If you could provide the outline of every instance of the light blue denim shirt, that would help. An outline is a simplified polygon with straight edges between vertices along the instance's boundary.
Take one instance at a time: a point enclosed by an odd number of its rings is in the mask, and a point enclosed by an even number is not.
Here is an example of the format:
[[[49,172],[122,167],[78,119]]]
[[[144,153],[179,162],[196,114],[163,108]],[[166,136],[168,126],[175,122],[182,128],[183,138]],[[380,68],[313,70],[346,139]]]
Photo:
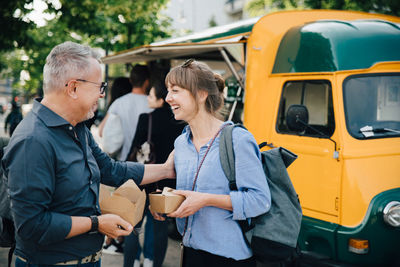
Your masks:
[[[235,155],[236,179],[238,191],[230,191],[227,179],[221,165],[219,155],[219,135],[210,149],[200,170],[194,191],[208,193],[230,195],[232,203],[233,211],[226,210],[210,206],[202,208],[193,215],[189,216],[187,229],[183,241],[184,246],[206,251],[213,254],[237,260],[247,259],[252,256],[251,250],[246,243],[239,225],[235,220],[241,220],[257,216],[269,211],[271,200],[270,193],[266,178],[262,168],[260,151],[254,138],[251,133],[237,126],[233,131],[233,140]],[[186,126],[183,132],[175,141],[175,167],[177,175],[177,190],[191,190],[197,169],[210,143],[204,146],[197,152],[191,140],[190,126]],[[183,234],[186,218],[177,219],[178,231]]]

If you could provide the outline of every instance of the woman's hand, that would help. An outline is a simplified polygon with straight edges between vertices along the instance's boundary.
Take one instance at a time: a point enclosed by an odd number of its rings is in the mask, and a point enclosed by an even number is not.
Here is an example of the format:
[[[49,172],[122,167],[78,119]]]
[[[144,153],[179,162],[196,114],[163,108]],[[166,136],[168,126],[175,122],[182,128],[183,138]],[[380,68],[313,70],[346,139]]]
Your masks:
[[[207,202],[209,194],[205,193],[196,192],[185,190],[174,190],[173,193],[184,196],[186,198],[177,210],[167,215],[167,216],[172,217],[183,218],[192,215],[198,211],[198,210],[207,205]]]

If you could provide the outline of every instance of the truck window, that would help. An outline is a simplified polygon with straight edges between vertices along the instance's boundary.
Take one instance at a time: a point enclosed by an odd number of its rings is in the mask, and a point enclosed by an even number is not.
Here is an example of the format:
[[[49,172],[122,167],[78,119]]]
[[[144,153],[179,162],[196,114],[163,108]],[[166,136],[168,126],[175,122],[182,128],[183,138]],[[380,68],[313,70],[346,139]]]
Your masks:
[[[344,81],[343,86],[344,105],[347,129],[352,136],[358,139],[377,138],[394,137],[400,135],[400,74],[390,74],[380,73],[378,74],[356,75],[350,76]]]
[[[287,111],[290,106],[295,104],[299,105],[303,105],[308,109],[309,117],[308,124],[326,135],[326,136],[320,134],[308,128],[300,135],[323,138],[329,137],[333,134],[335,127],[332,98],[332,91],[330,82],[325,80],[317,81],[311,80],[313,81],[290,81],[285,83],[283,88],[278,115],[277,126],[277,132],[285,134],[294,134],[298,135],[298,133],[291,132],[286,125],[286,117]]]

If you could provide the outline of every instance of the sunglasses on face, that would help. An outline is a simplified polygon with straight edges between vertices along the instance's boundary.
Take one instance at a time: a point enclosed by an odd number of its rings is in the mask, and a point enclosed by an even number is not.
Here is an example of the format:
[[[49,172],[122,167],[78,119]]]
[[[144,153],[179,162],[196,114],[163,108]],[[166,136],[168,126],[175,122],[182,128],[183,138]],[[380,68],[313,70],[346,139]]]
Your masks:
[[[195,61],[192,57],[191,59],[186,60],[181,66],[182,68],[186,68],[189,67],[191,63]]]

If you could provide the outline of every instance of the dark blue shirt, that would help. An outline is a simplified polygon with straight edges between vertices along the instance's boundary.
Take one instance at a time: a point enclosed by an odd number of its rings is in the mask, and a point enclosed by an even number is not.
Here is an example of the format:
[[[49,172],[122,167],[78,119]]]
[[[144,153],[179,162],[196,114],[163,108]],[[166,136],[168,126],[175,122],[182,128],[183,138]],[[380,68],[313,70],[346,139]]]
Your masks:
[[[69,239],[65,239],[71,228],[71,216],[81,216],[100,215],[99,202],[99,183],[117,187],[132,177],[137,184],[141,182],[144,172],[144,165],[131,162],[120,162],[112,160],[99,148],[89,130],[81,123],[74,127],[64,119],[35,100],[32,110],[20,124],[15,131],[6,149],[2,164],[8,180],[12,214],[16,228],[16,247],[15,254],[20,256],[32,263],[49,264],[83,258],[101,249],[104,238],[103,234],[92,234],[86,233]]]

